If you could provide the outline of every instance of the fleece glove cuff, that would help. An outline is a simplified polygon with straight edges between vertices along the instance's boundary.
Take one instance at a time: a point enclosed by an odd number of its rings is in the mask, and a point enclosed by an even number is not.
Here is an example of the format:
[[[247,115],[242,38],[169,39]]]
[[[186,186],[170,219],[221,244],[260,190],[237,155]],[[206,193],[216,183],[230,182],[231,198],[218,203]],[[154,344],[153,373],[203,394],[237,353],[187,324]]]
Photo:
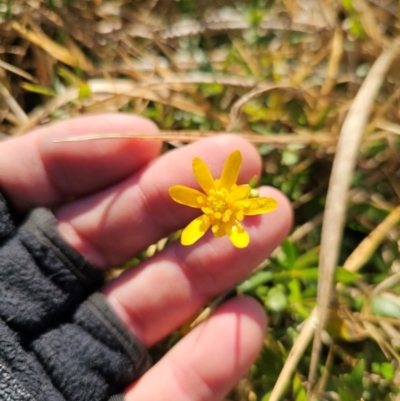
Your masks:
[[[48,209],[36,209],[24,218],[13,212],[4,198],[0,194],[0,399],[10,401],[104,401],[123,398],[117,394],[150,367],[150,358],[144,346],[128,331],[109,307],[103,295],[95,292],[103,283],[100,270],[92,266],[60,237],[56,230],[56,219]]]

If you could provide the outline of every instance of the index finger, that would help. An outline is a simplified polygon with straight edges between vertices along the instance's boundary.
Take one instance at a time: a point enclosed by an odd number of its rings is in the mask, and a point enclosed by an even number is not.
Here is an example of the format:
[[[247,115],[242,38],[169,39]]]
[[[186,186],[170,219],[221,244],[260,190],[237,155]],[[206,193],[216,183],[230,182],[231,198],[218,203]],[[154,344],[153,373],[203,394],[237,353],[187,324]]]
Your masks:
[[[145,118],[121,113],[109,113],[78,117],[41,127],[22,137],[12,138],[0,143],[0,186],[13,204],[21,211],[38,206],[53,206],[77,197],[90,194],[119,182],[127,177],[157,156],[161,146],[160,142],[131,139],[105,139],[90,141],[55,143],[54,139],[63,139],[91,133],[102,134],[117,132],[157,133],[158,129],[155,124]]]

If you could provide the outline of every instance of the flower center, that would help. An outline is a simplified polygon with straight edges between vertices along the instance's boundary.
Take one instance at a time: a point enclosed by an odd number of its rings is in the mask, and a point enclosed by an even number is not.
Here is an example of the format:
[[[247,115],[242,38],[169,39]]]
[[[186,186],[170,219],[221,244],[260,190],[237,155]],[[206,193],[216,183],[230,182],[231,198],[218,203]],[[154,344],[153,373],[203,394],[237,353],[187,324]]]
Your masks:
[[[228,199],[229,195],[228,191],[225,188],[220,190],[211,190],[205,204],[202,209],[205,215],[206,221],[211,221],[213,225],[215,224],[220,225],[222,222],[227,223],[231,218],[234,210],[234,206],[232,204]]]
[[[208,198],[207,199],[207,207],[210,213],[207,214],[212,214],[214,218],[219,219],[228,212],[230,215],[230,209],[233,207],[227,199],[229,194],[226,189],[216,190],[211,190]],[[229,220],[229,216],[225,217]]]
[[[203,217],[203,223],[207,226],[211,225],[211,229],[214,235],[218,237],[227,234],[236,226],[237,230],[237,220],[243,220],[244,216],[243,204],[236,204],[231,198],[231,194],[224,188],[216,190],[210,190],[209,195],[205,201],[203,198],[198,198],[198,202],[204,214]]]
[[[223,213],[229,208],[228,204],[225,199],[221,198],[215,198],[210,201],[210,207],[214,212],[218,212]]]

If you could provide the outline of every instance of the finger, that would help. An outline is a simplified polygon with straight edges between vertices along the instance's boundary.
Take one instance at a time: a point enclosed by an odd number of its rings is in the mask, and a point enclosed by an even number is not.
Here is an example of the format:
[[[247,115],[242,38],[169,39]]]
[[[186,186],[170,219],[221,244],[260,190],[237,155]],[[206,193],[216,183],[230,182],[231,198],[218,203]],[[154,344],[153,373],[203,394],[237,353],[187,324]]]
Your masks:
[[[124,114],[110,113],[75,118],[41,127],[24,136],[5,141],[0,144],[0,186],[17,208],[24,210],[37,206],[51,206],[72,198],[92,193],[124,179],[158,155],[161,146],[159,142],[128,139],[104,139],[91,141],[54,143],[54,139],[62,139],[87,133],[98,134],[132,131],[143,133],[157,133],[157,127],[150,121],[140,117]]]
[[[248,370],[260,351],[265,333],[266,319],[262,307],[255,300],[248,298],[243,298],[230,301],[223,306],[204,323],[198,327],[184,338],[161,360],[125,392],[126,401],[142,400],[151,401],[161,400],[166,401],[220,401],[223,397],[238,381]]]
[[[161,238],[182,227],[200,212],[177,204],[170,197],[168,190],[172,185],[180,184],[198,188],[192,170],[192,160],[196,157],[201,157],[207,162],[214,175],[219,176],[227,156],[235,149],[240,149],[243,155],[243,164],[239,182],[247,182],[260,171],[260,158],[255,148],[246,141],[234,135],[225,135],[206,139],[165,154],[139,173],[134,175],[120,184],[89,197],[71,203],[57,210],[56,215],[60,222],[59,229],[69,243],[91,261],[100,266],[108,266],[122,263]]]
[[[250,216],[243,221],[243,225],[250,235],[250,243],[247,248],[239,249],[233,247],[228,238],[214,238],[210,232],[195,245],[184,247],[178,242],[172,244],[161,252],[110,284],[104,290],[109,302],[118,315],[132,331],[146,346],[151,346],[192,316],[213,297],[238,282],[267,257],[283,240],[290,229],[292,222],[292,213],[289,201],[278,190],[271,188],[261,188],[261,196],[270,196],[276,199],[279,205],[275,211],[261,216]]]

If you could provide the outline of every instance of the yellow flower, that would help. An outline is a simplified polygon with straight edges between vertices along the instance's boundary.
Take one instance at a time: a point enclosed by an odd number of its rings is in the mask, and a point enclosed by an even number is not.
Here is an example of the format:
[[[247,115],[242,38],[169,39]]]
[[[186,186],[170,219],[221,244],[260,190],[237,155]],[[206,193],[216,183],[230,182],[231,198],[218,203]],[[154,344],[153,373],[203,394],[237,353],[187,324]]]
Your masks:
[[[235,247],[244,248],[249,244],[249,236],[240,223],[246,216],[257,215],[273,211],[279,205],[275,199],[266,197],[250,197],[252,188],[248,185],[236,185],[242,161],[240,150],[235,150],[229,156],[224,166],[220,179],[215,180],[205,162],[199,158],[195,158],[192,163],[193,171],[199,185],[205,193],[182,185],[175,185],[169,188],[169,194],[175,202],[194,208],[202,209],[203,214],[192,221],[182,232],[181,243],[186,246],[193,244],[201,238],[210,227],[214,236],[219,237],[227,235]]]

